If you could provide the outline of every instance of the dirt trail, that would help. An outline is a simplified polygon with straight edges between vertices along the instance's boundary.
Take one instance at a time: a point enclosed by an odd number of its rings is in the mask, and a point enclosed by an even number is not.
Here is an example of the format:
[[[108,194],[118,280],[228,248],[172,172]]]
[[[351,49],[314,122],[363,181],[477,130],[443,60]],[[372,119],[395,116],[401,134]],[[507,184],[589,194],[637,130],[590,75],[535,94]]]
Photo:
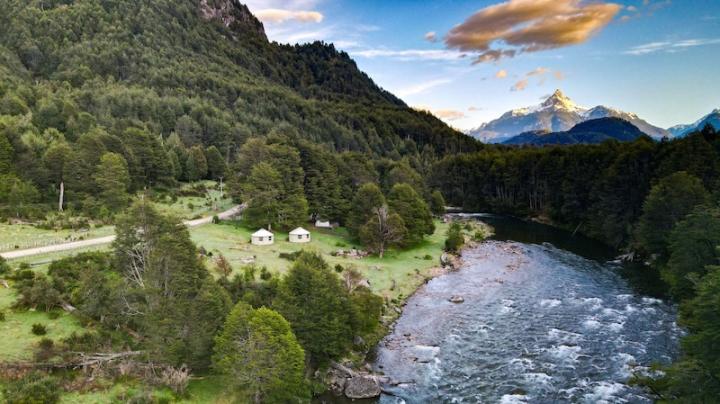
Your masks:
[[[115,235],[90,239],[47,246],[0,253],[2,257],[9,260],[48,253],[58,252],[112,243],[115,239]],[[244,209],[245,205],[237,205],[228,210],[216,215],[221,219],[226,219],[238,215]],[[212,216],[209,216],[198,219],[183,222],[189,227],[195,227],[211,223],[212,221]]]

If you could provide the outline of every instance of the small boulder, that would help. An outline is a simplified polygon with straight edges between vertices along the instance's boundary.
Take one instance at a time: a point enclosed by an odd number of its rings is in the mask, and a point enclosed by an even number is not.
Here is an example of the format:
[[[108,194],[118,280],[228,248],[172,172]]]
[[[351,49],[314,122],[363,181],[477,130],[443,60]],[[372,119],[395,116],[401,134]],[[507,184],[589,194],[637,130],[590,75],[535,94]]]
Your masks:
[[[345,393],[346,397],[353,399],[366,399],[378,397],[381,393],[381,389],[379,384],[376,379],[370,376],[358,376],[350,379],[346,382]]]
[[[461,296],[457,295],[453,295],[449,300],[452,304],[453,303],[459,304],[464,302],[464,298]]]

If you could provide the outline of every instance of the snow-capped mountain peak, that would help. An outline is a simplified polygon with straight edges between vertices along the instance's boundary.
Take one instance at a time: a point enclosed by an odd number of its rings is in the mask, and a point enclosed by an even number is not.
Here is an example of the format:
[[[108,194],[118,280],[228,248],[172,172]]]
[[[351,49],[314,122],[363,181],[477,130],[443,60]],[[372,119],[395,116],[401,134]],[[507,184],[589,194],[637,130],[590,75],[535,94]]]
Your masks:
[[[579,106],[562,92],[562,91],[558,89],[540,105],[539,109],[556,109],[568,111],[583,111],[586,109]]]
[[[578,124],[589,120],[612,117],[627,120],[637,127],[644,133],[657,138],[661,138],[669,135],[668,131],[652,125],[641,119],[635,114],[604,106],[598,106],[588,109],[577,104],[558,89],[540,104],[532,107],[514,109],[504,114],[499,118],[484,124],[477,128],[467,133],[485,142],[494,143],[502,142],[518,134],[535,131],[552,132],[559,132],[566,131]]]

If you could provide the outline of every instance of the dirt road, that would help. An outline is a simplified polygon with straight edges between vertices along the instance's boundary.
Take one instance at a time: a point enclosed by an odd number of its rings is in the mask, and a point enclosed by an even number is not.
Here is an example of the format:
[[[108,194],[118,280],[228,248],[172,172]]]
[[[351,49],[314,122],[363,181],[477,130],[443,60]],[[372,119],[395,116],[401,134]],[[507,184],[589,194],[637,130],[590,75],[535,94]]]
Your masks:
[[[35,248],[26,249],[0,253],[0,256],[6,259],[13,259],[48,253],[58,252],[112,243],[115,239],[114,235],[104,237],[65,243]],[[244,209],[244,205],[237,205],[232,208],[216,215],[221,219],[226,219],[238,215]],[[209,216],[198,219],[183,222],[189,227],[195,227],[211,223],[212,221],[212,216]]]

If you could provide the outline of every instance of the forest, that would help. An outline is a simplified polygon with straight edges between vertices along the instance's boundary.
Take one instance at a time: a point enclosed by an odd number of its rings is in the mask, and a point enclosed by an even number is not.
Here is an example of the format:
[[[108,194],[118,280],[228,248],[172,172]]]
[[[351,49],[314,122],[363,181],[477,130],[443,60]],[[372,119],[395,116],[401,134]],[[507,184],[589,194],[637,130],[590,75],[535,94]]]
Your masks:
[[[683,357],[669,368],[662,368],[666,375],[658,379],[639,377],[635,382],[649,387],[663,402],[710,402],[720,394],[718,335],[720,331],[718,300],[720,296],[720,231],[720,134],[710,125],[701,130],[681,139],[657,142],[645,137],[631,143],[607,142],[597,145],[580,145],[555,147],[489,148],[479,152],[446,157],[435,165],[427,183],[441,190],[448,202],[469,211],[490,211],[535,219],[588,235],[616,249],[628,259],[647,264],[636,268],[645,279],[660,281],[657,292],[670,297],[680,304],[680,323],[690,331],[682,343]]]

